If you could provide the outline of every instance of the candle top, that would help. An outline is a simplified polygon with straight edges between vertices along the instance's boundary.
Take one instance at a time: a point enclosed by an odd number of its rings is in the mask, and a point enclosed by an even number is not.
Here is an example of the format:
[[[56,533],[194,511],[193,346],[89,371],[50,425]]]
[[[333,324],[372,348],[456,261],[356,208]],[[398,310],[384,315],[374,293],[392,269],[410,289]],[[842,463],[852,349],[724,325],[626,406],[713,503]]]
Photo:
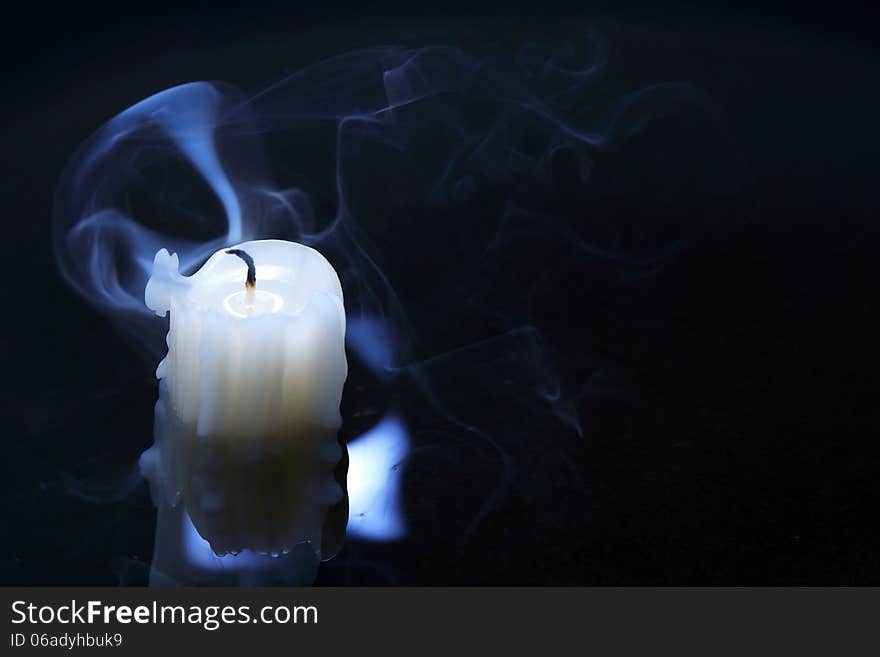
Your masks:
[[[198,271],[189,276],[180,275],[178,256],[162,248],[155,256],[153,272],[145,291],[145,304],[158,315],[163,317],[175,303],[183,303],[207,312],[216,312],[238,319],[253,318],[269,314],[295,316],[300,314],[314,294],[328,294],[336,298],[341,306],[343,298],[340,282],[332,266],[319,252],[302,244],[278,240],[261,240],[247,242],[215,252]],[[255,275],[254,286],[245,284]]]

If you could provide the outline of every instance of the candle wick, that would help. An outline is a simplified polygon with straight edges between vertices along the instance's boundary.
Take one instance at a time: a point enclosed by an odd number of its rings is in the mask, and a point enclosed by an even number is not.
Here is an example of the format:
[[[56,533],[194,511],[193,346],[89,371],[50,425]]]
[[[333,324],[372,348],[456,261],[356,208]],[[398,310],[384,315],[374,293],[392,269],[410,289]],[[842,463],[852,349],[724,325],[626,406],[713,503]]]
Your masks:
[[[225,253],[237,256],[243,260],[247,265],[247,273],[245,285],[247,290],[249,291],[254,289],[256,285],[256,277],[255,264],[253,259],[246,251],[239,249],[227,249]]]

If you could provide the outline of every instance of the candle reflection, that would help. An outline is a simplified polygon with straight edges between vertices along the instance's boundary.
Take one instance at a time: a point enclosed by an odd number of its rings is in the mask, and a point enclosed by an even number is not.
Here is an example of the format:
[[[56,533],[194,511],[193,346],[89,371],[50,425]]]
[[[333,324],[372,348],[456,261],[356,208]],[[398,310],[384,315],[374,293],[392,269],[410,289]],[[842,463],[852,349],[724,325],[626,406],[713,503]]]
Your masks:
[[[163,505],[159,512],[154,560],[150,575],[150,585],[214,584],[221,585],[310,584],[317,573],[310,556],[312,550],[307,545],[296,546],[288,553],[271,556],[244,549],[239,555],[216,555],[206,540],[199,535],[185,509]],[[349,504],[347,535],[350,539],[372,541],[394,541],[406,536],[406,525],[403,513],[401,483],[403,461],[410,450],[410,437],[400,416],[389,412],[373,427],[348,444],[349,462],[347,481]]]

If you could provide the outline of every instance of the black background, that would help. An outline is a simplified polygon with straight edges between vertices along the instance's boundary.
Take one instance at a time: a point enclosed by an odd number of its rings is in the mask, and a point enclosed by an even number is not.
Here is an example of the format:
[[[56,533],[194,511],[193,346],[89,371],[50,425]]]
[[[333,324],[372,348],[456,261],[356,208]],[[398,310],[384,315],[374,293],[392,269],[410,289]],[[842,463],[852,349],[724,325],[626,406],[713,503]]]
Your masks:
[[[159,90],[189,80],[229,80],[245,86],[264,84],[287,70],[356,47],[380,44],[470,43],[564,37],[580,21],[595,21],[607,35],[621,88],[664,79],[684,80],[705,91],[722,111],[738,165],[733,191],[720,197],[695,193],[677,205],[676,222],[688,245],[658,272],[624,282],[592,265],[592,278],[572,282],[535,307],[566,382],[577,394],[583,437],[550,422],[532,439],[511,449],[517,477],[480,526],[465,538],[456,517],[487,490],[467,483],[497,477],[497,463],[488,458],[464,465],[457,450],[426,453],[408,468],[406,490],[412,537],[394,546],[351,542],[320,574],[318,584],[876,584],[880,578],[880,531],[876,522],[880,465],[876,410],[876,309],[878,60],[872,37],[875,16],[844,7],[705,8],[585,10],[541,3],[541,7],[425,10],[407,7],[159,8],[33,7],[6,17],[4,41],[3,198],[4,260],[3,405],[0,584],[142,584],[151,558],[154,513],[144,485],[130,485],[133,460],[149,443],[155,394],[154,367],[58,278],[51,249],[51,200],[55,184],[68,157],[87,135],[122,109]],[[591,210],[611,219],[637,223],[651,219],[650,191],[641,193],[639,170],[622,155],[610,163],[620,189],[600,196]],[[71,494],[73,480],[91,482],[95,502]],[[349,390],[343,407],[357,406]],[[504,412],[488,402],[485,413]]]

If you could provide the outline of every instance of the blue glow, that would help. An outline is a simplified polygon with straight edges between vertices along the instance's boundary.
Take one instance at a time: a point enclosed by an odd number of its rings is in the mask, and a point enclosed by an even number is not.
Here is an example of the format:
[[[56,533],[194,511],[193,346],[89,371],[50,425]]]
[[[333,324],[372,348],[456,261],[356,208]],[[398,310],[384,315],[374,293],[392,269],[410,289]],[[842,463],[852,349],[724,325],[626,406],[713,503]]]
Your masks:
[[[409,452],[410,440],[405,426],[399,417],[390,413],[370,430],[360,436],[348,445],[349,457],[348,483],[349,505],[348,536],[371,541],[390,541],[400,539],[406,535],[406,523],[403,515],[401,488],[402,462]]]

